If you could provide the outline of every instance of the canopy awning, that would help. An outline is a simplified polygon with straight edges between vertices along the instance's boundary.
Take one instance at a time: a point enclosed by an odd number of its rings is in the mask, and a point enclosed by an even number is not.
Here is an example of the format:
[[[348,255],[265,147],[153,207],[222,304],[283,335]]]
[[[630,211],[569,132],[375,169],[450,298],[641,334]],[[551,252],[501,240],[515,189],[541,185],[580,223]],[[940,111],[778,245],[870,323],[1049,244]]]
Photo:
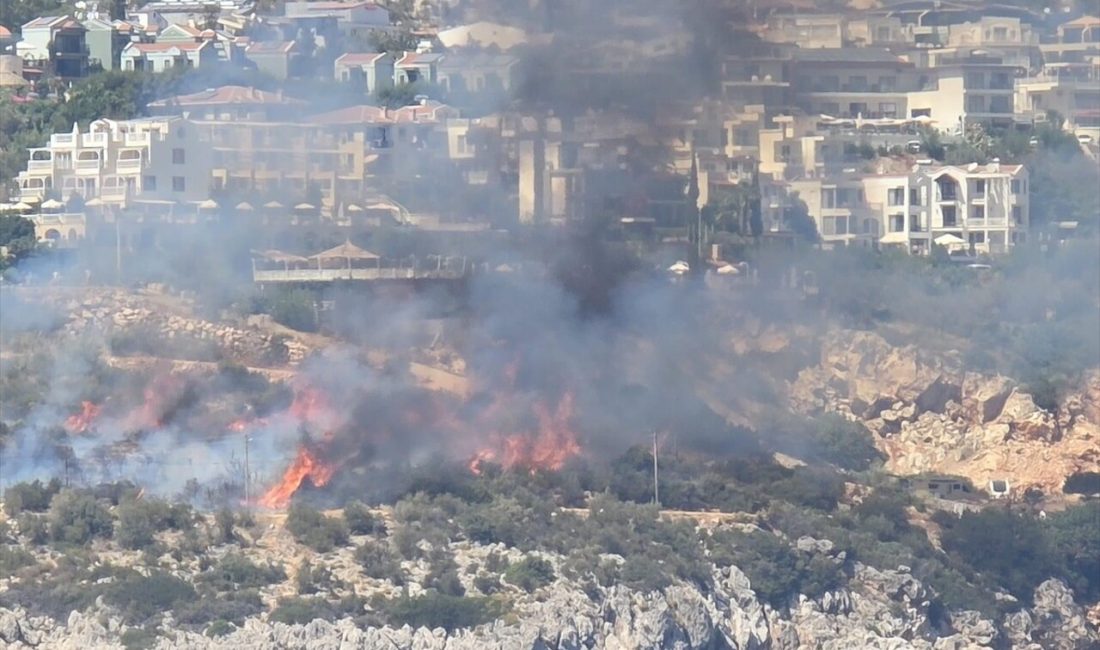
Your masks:
[[[904,232],[890,232],[880,238],[879,242],[883,244],[903,244],[908,242],[908,235]]]
[[[280,202],[273,200],[263,205],[263,207],[267,208],[276,209],[285,207]]]
[[[41,204],[41,208],[46,209],[57,209],[65,206],[64,204],[57,200],[53,199],[49,199]]]
[[[305,257],[288,253],[273,249],[261,251],[253,251],[253,256],[262,258],[272,262],[287,263],[305,263],[310,260]]]
[[[200,209],[216,209],[219,207],[217,202],[212,199],[206,199],[206,200],[199,202],[197,206]]]
[[[236,205],[236,209],[239,211],[251,211],[254,209],[252,205],[247,202],[243,201]]]
[[[934,242],[939,245],[945,246],[966,244],[966,240],[950,233],[947,233],[934,239]]]
[[[346,242],[335,247],[311,256],[310,259],[318,260],[322,261],[327,260],[341,259],[350,260],[378,260],[379,256],[371,252],[361,248],[347,240]]]

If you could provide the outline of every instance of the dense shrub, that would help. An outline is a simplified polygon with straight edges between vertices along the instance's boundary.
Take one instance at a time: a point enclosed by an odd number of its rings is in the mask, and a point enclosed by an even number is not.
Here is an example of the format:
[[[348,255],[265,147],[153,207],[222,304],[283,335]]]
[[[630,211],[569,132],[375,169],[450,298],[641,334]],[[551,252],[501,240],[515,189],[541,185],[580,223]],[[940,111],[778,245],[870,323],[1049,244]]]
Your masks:
[[[386,542],[368,540],[356,549],[354,557],[361,566],[365,575],[380,580],[388,580],[397,585],[404,584],[405,576],[398,557]]]
[[[39,545],[46,543],[49,538],[49,531],[46,522],[46,516],[25,512],[19,516],[17,521],[19,534],[32,544]]]
[[[110,537],[113,531],[113,523],[109,511],[90,494],[69,490],[62,490],[52,500],[48,515],[49,530],[51,539],[58,543],[82,545],[97,537]]]
[[[298,595],[307,595],[321,593],[329,593],[342,586],[342,582],[335,578],[327,567],[323,566],[313,567],[307,559],[301,562],[296,573],[295,580]]]
[[[218,540],[224,544],[232,544],[238,539],[234,529],[236,522],[233,511],[226,507],[218,510],[215,515],[215,523],[218,533]]]
[[[8,576],[12,575],[18,570],[35,564],[35,559],[32,554],[16,546],[4,545],[0,545],[0,575]]]
[[[279,599],[276,607],[269,616],[269,621],[290,624],[305,624],[317,619],[331,621],[338,615],[338,610],[322,598],[314,597],[307,598],[301,597],[288,597]]]
[[[475,627],[498,618],[504,611],[499,602],[486,598],[449,596],[430,591],[418,597],[403,596],[385,601],[382,605],[382,610],[387,622],[394,626],[426,627],[431,628],[441,627],[449,631],[458,629]]]
[[[38,480],[31,482],[23,482],[12,485],[4,491],[4,510],[9,517],[14,517],[23,512],[45,512],[49,507],[51,500],[61,489],[61,483],[55,478],[44,484]]]
[[[941,537],[943,550],[958,557],[976,570],[989,576],[1022,601],[1029,602],[1035,586],[1058,571],[1049,539],[1039,522],[1030,516],[1022,516],[1001,508],[990,507],[977,512],[969,512],[957,519],[949,515],[936,518],[944,527]]]
[[[121,634],[119,640],[126,650],[147,650],[154,647],[159,637],[156,631],[138,627],[131,627]]]
[[[218,591],[229,591],[258,588],[286,580],[286,573],[282,567],[273,564],[259,565],[254,563],[246,557],[238,553],[230,553],[221,558],[217,564],[199,576],[199,581],[208,586]]]
[[[1074,506],[1053,515],[1047,521],[1047,527],[1051,541],[1056,553],[1056,561],[1062,565],[1064,574],[1069,584],[1075,591],[1078,598],[1084,602],[1093,602],[1100,597],[1100,502],[1093,501]]]
[[[206,593],[199,598],[191,601],[180,603],[175,607],[174,614],[176,621],[183,625],[200,626],[218,622],[242,625],[247,618],[258,615],[266,609],[258,593],[254,590],[242,590],[244,591],[231,592],[218,596]]]
[[[104,595],[106,601],[117,608],[128,623],[132,625],[142,624],[154,616],[175,609],[178,604],[192,602],[197,597],[193,587],[183,580],[162,572],[154,572],[147,576],[143,576],[134,572],[108,585]]]
[[[133,549],[145,549],[154,543],[156,533],[168,527],[170,510],[167,504],[155,499],[141,499],[128,501],[121,504],[116,511],[118,518],[115,534],[115,538],[124,548]]]
[[[530,556],[510,565],[504,575],[505,581],[530,593],[554,580],[555,574],[552,566],[546,559]]]
[[[823,459],[844,469],[853,470],[867,470],[874,462],[883,460],[884,456],[874,445],[871,432],[861,423],[850,421],[840,416],[829,414],[817,419],[817,441],[820,447],[820,454]]]
[[[343,512],[344,519],[351,534],[362,535],[385,534],[385,524],[371,513],[364,503],[357,501],[352,501],[345,505]]]
[[[760,598],[770,603],[775,607],[784,607],[792,596],[800,593],[812,597],[818,596],[843,584],[845,577],[841,567],[830,558],[817,554],[805,553],[791,547],[787,542],[772,534],[764,531],[743,532],[728,530],[714,531],[708,540],[711,550],[711,557],[717,566],[737,566],[749,578],[752,588]]]
[[[327,517],[315,508],[295,502],[289,509],[286,522],[286,527],[298,543],[303,544],[320,553],[328,552],[337,547],[347,543],[349,534],[347,524],[341,519]]]
[[[457,572],[457,565],[452,554],[442,549],[433,550],[431,558],[429,571],[423,583],[426,588],[433,589],[444,595],[455,596],[463,596],[465,591]]]

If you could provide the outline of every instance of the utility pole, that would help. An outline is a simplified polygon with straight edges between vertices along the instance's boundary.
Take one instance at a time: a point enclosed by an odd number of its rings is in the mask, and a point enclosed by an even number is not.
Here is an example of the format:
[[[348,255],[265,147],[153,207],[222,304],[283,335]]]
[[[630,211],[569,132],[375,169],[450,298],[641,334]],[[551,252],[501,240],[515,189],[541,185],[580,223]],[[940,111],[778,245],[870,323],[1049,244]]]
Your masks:
[[[111,212],[115,222],[116,246],[116,283],[121,286],[122,282],[122,264],[121,243],[120,220],[117,208],[112,206]]]
[[[249,445],[250,437],[246,429],[244,436],[244,479],[245,507],[246,509],[250,507],[250,476],[249,453]]]
[[[654,503],[660,508],[659,492],[658,469],[658,442],[656,429],[653,433],[653,469],[654,491]]]

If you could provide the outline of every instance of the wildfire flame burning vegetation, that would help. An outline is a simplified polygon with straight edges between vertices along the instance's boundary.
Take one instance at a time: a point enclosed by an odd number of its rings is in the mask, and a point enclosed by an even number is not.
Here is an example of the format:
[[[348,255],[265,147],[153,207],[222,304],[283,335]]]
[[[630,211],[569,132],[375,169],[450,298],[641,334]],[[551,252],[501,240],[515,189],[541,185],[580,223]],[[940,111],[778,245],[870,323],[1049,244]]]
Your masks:
[[[70,415],[67,419],[64,424],[65,429],[70,433],[86,433],[99,416],[102,410],[100,406],[91,401],[86,400],[81,402],[81,412]]]
[[[201,400],[193,399],[196,383],[180,375],[157,375],[142,388],[142,401],[116,415],[88,400],[63,423],[70,433],[99,432],[125,434],[137,447],[155,436],[160,442],[156,447],[166,449],[189,439],[189,432],[208,428],[212,419],[221,423],[222,433],[207,440],[222,442],[216,457],[226,460],[228,473],[236,454],[245,450],[238,434],[246,435],[254,468],[265,473],[291,447],[295,452],[274,482],[254,502],[258,507],[284,509],[306,484],[318,489],[329,485],[341,469],[349,467],[348,481],[363,474],[357,470],[369,463],[416,463],[429,455],[441,453],[452,459],[466,459],[469,471],[480,475],[489,462],[511,471],[556,471],[582,452],[573,392],[517,389],[516,372],[506,369],[500,381],[486,386],[479,396],[492,396],[487,403],[389,383],[339,381],[322,372],[303,370],[291,384],[292,400],[282,408],[260,416],[248,407],[244,414],[228,422],[218,417],[222,396]]]
[[[336,464],[326,463],[320,460],[317,455],[305,446],[301,446],[298,451],[293,461],[284,473],[281,480],[257,500],[259,505],[266,508],[276,509],[285,508],[289,503],[294,494],[308,477],[313,487],[323,487],[331,480],[337,469]]]

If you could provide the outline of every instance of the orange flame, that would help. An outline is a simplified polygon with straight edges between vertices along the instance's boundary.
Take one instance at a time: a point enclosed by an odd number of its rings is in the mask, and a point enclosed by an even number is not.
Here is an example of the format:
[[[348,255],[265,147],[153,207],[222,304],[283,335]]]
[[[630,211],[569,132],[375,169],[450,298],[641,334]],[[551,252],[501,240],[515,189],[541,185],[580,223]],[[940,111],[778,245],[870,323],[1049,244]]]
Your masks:
[[[82,401],[81,406],[81,412],[76,414],[70,415],[65,421],[64,426],[67,431],[71,433],[83,433],[87,431],[99,416],[101,411],[101,407],[90,401]]]
[[[285,508],[290,502],[291,498],[307,477],[315,487],[322,487],[329,482],[337,469],[336,465],[323,462],[306,447],[300,447],[294,460],[284,473],[281,481],[270,489],[257,502],[263,507],[273,509]]]
[[[537,470],[560,470],[568,460],[581,453],[581,448],[577,433],[572,426],[574,411],[574,399],[572,393],[566,392],[552,412],[543,402],[536,403],[533,408],[538,424],[537,430],[533,433],[498,436],[493,447],[486,448],[478,451],[469,462],[468,467],[475,474],[480,474],[482,462],[497,461],[506,469],[524,468],[533,472]]]

